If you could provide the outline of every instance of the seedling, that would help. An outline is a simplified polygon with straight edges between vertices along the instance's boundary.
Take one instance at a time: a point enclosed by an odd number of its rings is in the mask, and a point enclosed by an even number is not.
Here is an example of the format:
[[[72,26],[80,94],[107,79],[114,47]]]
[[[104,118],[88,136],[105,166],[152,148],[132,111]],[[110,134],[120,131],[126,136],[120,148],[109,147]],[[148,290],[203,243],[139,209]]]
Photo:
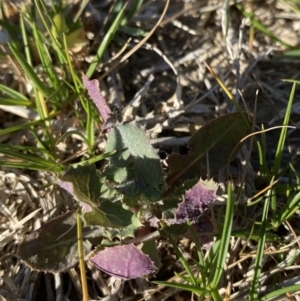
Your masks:
[[[218,184],[212,180],[202,180],[206,152],[210,153],[210,165],[215,168],[225,165],[233,149],[248,132],[248,127],[240,113],[229,114],[212,121],[199,130],[188,142],[189,154],[184,156],[173,154],[168,159],[169,171],[163,170],[157,151],[151,146],[145,132],[132,123],[113,123],[110,117],[111,112],[99,89],[98,80],[90,80],[83,75],[83,83],[103,120],[103,129],[106,133],[107,138],[105,166],[101,171],[97,171],[94,164],[72,166],[64,173],[59,174],[57,184],[65,190],[78,202],[78,211],[71,211],[44,224],[40,229],[29,234],[20,245],[18,253],[21,258],[34,269],[56,272],[63,271],[75,266],[79,260],[90,260],[99,269],[109,274],[126,280],[155,274],[161,266],[153,249],[150,255],[145,253],[150,231],[149,223],[160,233],[173,236],[184,235],[187,231],[187,221],[195,224],[200,222],[204,212],[216,198]],[[145,237],[137,237],[140,228],[146,229]],[[82,248],[77,252],[77,245],[79,237]],[[78,220],[78,215],[83,223],[82,230]],[[99,242],[97,246],[93,246],[95,239]],[[135,238],[136,245],[130,242]],[[81,231],[76,232],[78,226]]]
[[[100,270],[124,280],[155,275],[161,266],[154,239],[162,235],[171,243],[177,256],[185,270],[185,274],[176,274],[178,282],[167,281],[161,284],[192,292],[198,296],[198,300],[208,299],[221,300],[225,298],[219,290],[227,285],[223,280],[225,261],[230,259],[229,237],[238,237],[247,242],[258,242],[256,251],[251,252],[255,258],[252,270],[244,270],[244,280],[254,271],[251,285],[240,287],[239,296],[233,291],[235,298],[242,298],[246,292],[251,300],[268,300],[300,289],[298,285],[277,288],[276,274],[272,281],[274,285],[263,298],[259,290],[267,277],[273,273],[286,272],[283,267],[290,268],[299,252],[291,245],[291,260],[268,253],[277,264],[265,265],[267,241],[283,243],[279,236],[269,230],[279,227],[299,210],[299,178],[295,168],[286,166],[282,169],[282,159],[296,85],[292,89],[274,159],[274,165],[270,166],[266,156],[268,144],[258,142],[260,182],[266,187],[242,204],[244,208],[262,203],[263,209],[258,207],[258,216],[243,214],[241,219],[249,221],[248,227],[240,229],[235,221],[239,219],[237,201],[228,183],[226,209],[218,207],[218,227],[207,230],[211,225],[206,209],[214,203],[218,184],[215,179],[207,179],[208,171],[213,175],[226,165],[239,149],[240,141],[250,132],[246,116],[223,81],[209,67],[210,71],[238,112],[221,116],[203,126],[188,142],[188,155],[172,154],[167,159],[168,169],[163,168],[156,151],[150,144],[144,131],[132,123],[116,123],[109,108],[99,90],[99,82],[87,79],[92,77],[111,41],[120,42],[119,31],[128,32],[131,36],[142,35],[146,36],[110,68],[107,73],[123,62],[151,36],[164,17],[169,1],[167,1],[164,12],[153,29],[146,35],[139,26],[133,28],[129,21],[144,1],[131,1],[127,7],[115,1],[114,17],[109,16],[102,41],[86,73],[88,77],[83,77],[83,82],[102,119],[107,142],[104,153],[94,156],[95,135],[93,102],[87,101],[82,89],[82,84],[74,66],[76,46],[89,44],[79,17],[87,1],[81,1],[78,13],[71,22],[64,18],[65,13],[53,6],[50,12],[42,0],[35,0],[32,12],[28,9],[22,11],[20,18],[21,29],[9,30],[12,37],[8,53],[24,72],[29,83],[27,93],[19,93],[0,84],[3,105],[19,105],[34,108],[33,115],[39,118],[21,124],[17,123],[0,131],[3,136],[20,130],[29,129],[35,138],[35,143],[26,145],[0,144],[0,151],[4,156],[0,162],[3,167],[27,169],[57,173],[57,189],[64,189],[76,200],[77,210],[72,210],[46,223],[39,229],[28,234],[20,245],[18,255],[33,269],[54,272],[65,271],[80,263],[83,297],[84,301],[89,299],[85,276],[85,262],[90,261]],[[83,138],[90,158],[86,161],[70,165],[67,170],[63,164],[58,163],[56,148],[57,143],[74,134]],[[83,110],[73,110],[83,132],[76,129],[63,134],[57,139],[52,127],[53,116],[64,116],[65,107],[76,104],[75,98]],[[188,234],[195,243],[198,259],[193,256],[194,265],[186,260],[177,245],[177,238]],[[253,21],[251,26],[284,45],[237,3],[237,8]],[[200,239],[203,231],[212,233],[214,244]],[[288,184],[280,183],[280,177],[290,170]],[[38,12],[41,22],[31,17],[34,11]],[[101,160],[102,169],[97,171],[94,163]],[[210,247],[204,257],[201,249]],[[86,113],[86,122],[80,118]],[[291,180],[296,176],[297,185]]]

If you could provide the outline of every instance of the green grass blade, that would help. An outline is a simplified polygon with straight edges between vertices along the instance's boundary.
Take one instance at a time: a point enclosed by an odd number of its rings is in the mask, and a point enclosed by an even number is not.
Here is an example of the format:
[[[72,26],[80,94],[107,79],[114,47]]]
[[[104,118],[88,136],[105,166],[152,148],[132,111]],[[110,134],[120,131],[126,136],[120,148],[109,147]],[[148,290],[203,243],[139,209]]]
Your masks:
[[[31,101],[26,97],[22,94],[6,86],[0,84],[0,91],[2,91],[5,96],[6,97],[0,97],[0,104],[2,105],[6,105],[25,106],[29,106],[31,105]]]
[[[5,161],[3,159],[0,163],[0,166],[6,167],[17,168],[21,168],[33,170],[40,170],[42,171],[51,168],[55,165],[55,162],[50,160],[44,159],[40,156],[43,154],[47,157],[47,150],[32,148],[34,147],[22,147],[14,146],[16,147],[0,144],[0,153],[7,157]],[[56,171],[65,169],[63,166],[59,166],[55,167]]]
[[[293,58],[299,58],[300,56],[300,49],[291,49],[293,50],[288,50],[284,52],[284,56],[286,57]]]
[[[121,24],[127,5],[124,5],[124,6],[120,11],[109,29],[104,38],[96,54],[95,58],[91,63],[86,73],[87,77],[90,78],[92,76],[100,62],[105,51],[111,41]]]
[[[0,25],[7,31],[12,40],[18,40],[19,34],[19,32],[17,32],[15,27],[9,19],[9,17],[5,15],[8,14],[9,16],[9,12],[5,9],[4,5],[4,1],[0,1],[1,17],[0,21]]]
[[[214,289],[216,290],[212,290],[211,293],[211,295],[214,301],[223,301],[223,299],[220,295],[218,291],[219,290]]]
[[[81,17],[82,13],[84,10],[89,1],[90,0],[83,0],[79,2],[79,8],[74,18],[74,23],[76,23],[79,19]]]
[[[258,242],[256,257],[254,269],[254,272],[249,294],[250,298],[249,301],[254,301],[258,300],[258,293],[260,285],[260,277],[262,265],[262,261],[263,257],[265,244],[266,240],[266,233],[268,222],[268,215],[271,198],[273,193],[273,189],[270,189],[266,198],[264,205],[262,216],[261,228],[261,233],[260,238]]]
[[[210,293],[207,290],[199,287],[196,287],[192,285],[185,284],[173,282],[161,281],[153,281],[151,282],[159,285],[163,285],[175,288],[182,290],[189,291],[196,294],[201,295],[205,294],[206,293]]]
[[[43,148],[44,149],[38,149],[37,147],[33,146],[18,146],[14,145],[0,144],[0,153],[12,157],[14,157],[21,160],[27,160],[29,157],[29,160],[33,162],[31,158],[38,160],[42,159],[43,161],[45,156],[50,154],[50,152]],[[48,161],[50,160],[46,160],[50,163],[53,164],[54,160]]]
[[[197,281],[188,263],[185,259],[178,247],[176,243],[172,237],[168,234],[165,232],[164,232],[168,238],[169,242],[171,243],[173,247],[175,252],[184,268],[189,276],[193,285],[196,286],[197,286]]]
[[[256,19],[254,14],[250,13],[245,10],[241,4],[237,3],[236,6],[243,14],[245,17],[250,19],[254,27],[267,36],[269,36],[272,40],[277,42],[281,44],[283,46],[290,48],[292,48],[292,45],[290,45],[277,38],[277,37]]]
[[[44,171],[48,169],[51,169],[51,171],[56,172],[61,172],[65,170],[63,167],[59,167],[59,166],[54,167],[53,165],[46,164],[46,162],[42,162],[38,163],[39,162],[31,163],[33,162],[15,161],[10,161],[6,160],[4,161],[0,161],[0,166],[6,168],[13,168],[31,170],[40,171]]]
[[[57,90],[61,84],[61,82],[58,78],[57,74],[54,68],[54,65],[52,61],[48,50],[46,46],[44,41],[41,38],[41,34],[36,27],[34,23],[32,26],[34,38],[35,40],[37,52],[38,52],[39,58],[43,67],[43,71],[47,74],[48,81],[50,82],[54,90]]]
[[[85,135],[79,131],[77,130],[71,130],[64,133],[64,134],[57,139],[56,144],[57,144],[64,140],[68,137],[74,134],[79,136],[83,139],[86,144],[88,144],[88,141]]]
[[[41,60],[43,68],[43,72],[44,70],[47,74],[47,65],[51,65],[46,63],[46,56],[44,52],[43,51],[43,42],[41,41],[39,33],[34,23],[35,22],[31,22],[33,33],[36,44],[36,48],[38,52],[40,60]],[[47,107],[45,103],[44,98],[39,92],[36,86],[34,86],[35,100],[37,111],[40,117],[40,119],[45,120],[48,118],[48,112]],[[45,125],[44,130],[45,134],[49,137],[50,132],[49,134],[48,128],[52,125],[47,121],[45,121]],[[54,83],[53,78],[50,77],[50,81],[52,84]],[[32,65],[31,61],[28,63]]]
[[[94,141],[95,137],[94,132],[94,122],[93,111],[93,107],[91,101],[88,101],[87,108],[87,121],[86,125],[87,139],[89,142],[89,151],[92,151],[91,146],[94,145]]]
[[[49,121],[47,120],[48,118],[48,112],[47,108],[43,95],[40,94],[38,90],[39,89],[34,88],[35,95],[35,99],[37,110],[38,113],[41,120],[44,120],[46,127],[50,125]]]
[[[271,195],[270,198],[270,206],[271,220],[274,220],[276,216],[277,202],[277,198],[275,193]]]
[[[23,14],[20,14],[20,24],[22,35],[23,40],[24,44],[24,48],[26,59],[29,65],[32,66],[32,58],[30,52],[29,42],[27,32],[25,27],[24,16]]]
[[[77,168],[79,166],[84,166],[93,164],[97,162],[105,159],[111,157],[114,153],[115,155],[115,151],[111,151],[113,152],[110,152],[98,155],[89,159],[85,161],[73,164],[72,163],[72,167]]]
[[[261,228],[257,226],[251,229],[247,228],[248,229],[244,229],[232,231],[232,234],[236,237],[242,238],[243,239],[247,241],[251,239],[251,240],[256,241],[258,242],[260,239],[260,232]],[[278,242],[278,243],[282,242],[281,238],[276,234],[271,232],[272,233],[267,232],[266,235],[266,241],[269,242]]]
[[[191,282],[189,277],[179,273],[175,272],[174,273],[175,277],[179,279],[183,282],[187,282],[189,283]]]
[[[131,20],[131,19],[135,14],[137,11],[141,6],[144,0],[135,0],[133,4],[132,4],[130,9],[127,15],[123,19],[121,22],[121,26],[124,26],[127,22]]]
[[[27,76],[32,82],[33,85],[38,88],[38,90],[42,93],[44,97],[48,97],[50,96],[52,92],[39,78],[32,67],[27,63],[23,56],[19,51],[15,43],[8,43],[9,47],[15,57]]]
[[[300,193],[297,193],[295,196],[290,199],[289,198],[283,207],[277,214],[276,216],[276,220],[274,222],[274,227],[278,227],[283,221],[287,220],[297,212],[298,209],[299,211],[300,206],[300,202],[299,204],[300,198]]]
[[[2,149],[3,150],[6,150],[10,155],[9,151],[20,151],[25,152],[36,155],[37,153],[44,154],[42,153],[47,153],[47,150],[39,149],[38,149],[34,146],[30,146],[16,145],[0,144],[0,153]]]
[[[287,293],[291,293],[296,292],[300,290],[300,284],[295,284],[297,285],[292,285],[288,287],[282,288],[272,292],[257,300],[259,301],[263,301],[272,300],[277,297],[281,297],[283,298],[279,300],[288,300],[286,299],[285,299]]]
[[[25,100],[17,98],[18,99],[10,98],[6,98],[0,97],[0,105],[15,106],[28,106],[32,103],[28,100]]]
[[[281,2],[287,7],[297,14],[300,15],[300,9],[298,8],[296,4],[300,4],[300,1],[298,0],[282,0],[279,2]]]
[[[228,197],[226,205],[226,209],[225,218],[222,235],[221,238],[216,267],[211,273],[214,273],[210,286],[212,290],[216,290],[219,282],[223,273],[223,269],[225,262],[228,250],[229,243],[231,234],[233,220],[234,210],[234,201],[232,195],[231,185],[229,182],[228,187]]]
[[[276,178],[277,177],[280,167],[283,150],[288,128],[286,126],[288,125],[292,109],[292,105],[295,94],[296,83],[293,83],[293,84],[289,99],[287,106],[285,115],[283,123],[283,127],[281,131],[280,136],[277,147],[273,169],[273,174]]]
[[[261,135],[261,140],[262,138],[261,145],[257,140],[257,147],[259,155],[260,173],[261,173],[263,177],[267,177],[270,178],[270,172],[267,165],[266,154],[267,150],[266,143],[266,137],[265,132],[262,132]],[[264,130],[264,126],[262,124],[262,130]]]
[[[91,153],[92,149],[92,145],[94,145],[95,134],[94,131],[94,122],[93,109],[92,104],[90,100],[86,101],[84,97],[82,96],[82,92],[83,86],[82,81],[78,76],[75,71],[68,52],[67,40],[65,35],[63,35],[63,40],[65,52],[66,56],[67,64],[69,67],[71,75],[73,79],[74,84],[76,93],[77,93],[82,104],[87,114],[86,130],[87,144],[89,146],[89,150]]]
[[[0,131],[0,136],[15,132],[19,130],[21,130],[32,127],[32,126],[41,125],[44,123],[44,120],[37,120],[29,122],[28,122],[17,125],[1,130]],[[54,113],[54,114],[49,115],[47,120],[49,120],[57,114],[58,113]]]
[[[42,22],[46,29],[53,43],[53,47],[56,49],[57,53],[61,53],[60,48],[61,50],[61,46],[59,41],[60,40],[54,37],[53,32],[50,27],[50,24],[55,28],[54,24],[52,20],[49,15],[47,8],[46,9],[44,1],[38,0],[34,0],[34,3],[36,8],[38,12]],[[46,18],[47,15],[47,20]]]
[[[49,36],[49,39],[50,43],[54,49],[54,53],[56,56],[58,61],[61,68],[64,72],[66,75],[66,70],[63,69],[65,63],[66,65],[67,61],[67,60],[64,53],[62,45],[62,33],[55,23],[55,22],[54,18],[50,17],[50,14],[43,0],[34,0],[37,10]],[[62,29],[66,31],[66,28]],[[55,14],[55,8],[54,10],[53,8],[54,12]]]
[[[39,115],[41,120],[43,120],[44,125],[42,127],[44,135],[44,139],[41,140],[39,135],[35,135],[37,140],[39,142],[39,147],[45,147],[46,149],[50,149],[54,150],[55,142],[53,138],[52,131],[52,127],[51,122],[47,119],[49,118],[48,109],[43,95],[34,87],[35,98],[37,109],[37,111]],[[45,141],[45,143],[43,142],[41,141]]]
[[[120,30],[121,31],[129,35],[135,37],[139,37],[147,35],[145,31],[141,29],[136,27],[132,27],[124,25],[124,26],[121,27]]]
[[[196,252],[197,250],[198,260],[199,265],[198,263],[199,270],[203,283],[205,283],[205,279],[206,279],[204,271],[204,266],[205,264],[201,247],[195,231],[193,227],[189,221],[188,223],[189,231],[191,235],[192,239],[195,244]]]
[[[70,71],[71,76],[74,84],[74,87],[69,85],[70,84],[66,82],[66,85],[68,85],[71,91],[72,89],[74,94],[75,92],[78,96],[85,111],[87,111],[87,106],[85,98],[84,99],[82,91],[83,89],[83,85],[82,80],[78,75],[75,70],[70,57],[69,52],[68,46],[67,39],[66,35],[63,34],[63,42],[65,54],[67,65]]]

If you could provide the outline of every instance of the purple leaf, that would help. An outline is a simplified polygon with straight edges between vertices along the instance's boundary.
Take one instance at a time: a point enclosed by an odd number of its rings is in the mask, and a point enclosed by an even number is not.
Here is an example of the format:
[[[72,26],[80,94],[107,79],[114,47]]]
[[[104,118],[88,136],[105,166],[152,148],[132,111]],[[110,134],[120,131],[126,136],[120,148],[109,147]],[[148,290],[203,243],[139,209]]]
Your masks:
[[[216,191],[218,186],[213,180],[209,180],[204,181],[200,179],[199,182],[190,189],[186,191],[183,202],[179,204],[179,208],[175,212],[176,217],[178,222],[183,223],[188,220],[194,220],[198,218],[204,211],[208,206],[210,204],[215,200],[216,196]]]
[[[104,125],[105,129],[109,129],[111,126],[108,125],[107,122],[111,114],[111,111],[100,91],[99,86],[99,81],[95,79],[93,80],[89,80],[87,76],[83,75],[82,77],[84,86],[88,91],[89,96],[96,106],[103,120]]]
[[[118,246],[107,248],[99,252],[93,257],[91,257],[91,261],[101,270],[105,272],[110,275],[126,280],[132,279],[149,275],[156,272],[156,268],[153,263],[148,256],[141,251],[133,244]]]
[[[64,271],[72,267],[78,263],[77,230],[76,211],[70,211],[44,224],[40,229],[33,231],[23,239],[18,248],[18,254],[23,261],[25,261],[28,265],[34,269],[55,272]],[[92,245],[86,240],[84,242],[84,254],[87,254],[91,249]]]

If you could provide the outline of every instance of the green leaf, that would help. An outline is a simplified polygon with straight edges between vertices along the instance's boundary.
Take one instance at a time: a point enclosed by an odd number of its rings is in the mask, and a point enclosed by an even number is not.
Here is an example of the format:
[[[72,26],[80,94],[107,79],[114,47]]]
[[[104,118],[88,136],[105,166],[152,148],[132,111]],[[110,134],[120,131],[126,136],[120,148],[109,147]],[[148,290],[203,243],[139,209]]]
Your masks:
[[[18,254],[24,262],[25,261],[31,268],[35,269],[54,272],[59,272],[64,271],[74,266],[78,262],[77,247],[76,211],[70,211],[65,214],[53,219],[45,224],[39,229],[30,233],[19,245]],[[84,253],[87,254],[91,249],[91,245],[88,241],[84,241]]]
[[[136,1],[132,1],[128,14],[124,17],[121,23],[121,28],[122,30],[123,26],[129,22],[137,12],[140,8],[143,3],[143,0],[134,0]]]
[[[123,208],[121,202],[116,201],[118,198],[113,191],[108,191],[111,189],[103,183],[103,178],[102,180],[94,165],[89,165],[87,166],[79,166],[76,168],[70,167],[66,173],[60,177],[62,181],[58,184],[75,197],[76,200],[83,203],[83,216],[87,225],[96,225],[106,227],[125,227],[131,223],[132,212]]]
[[[110,227],[114,228],[125,227],[131,224],[131,218],[133,214],[129,210],[125,210],[122,206],[121,202],[113,202],[105,201],[100,204],[99,208],[92,208],[92,211],[83,214],[83,218],[87,225],[98,225],[106,227]]]
[[[133,214],[131,221],[132,223],[126,227],[119,229],[114,233],[113,238],[119,238],[121,241],[125,236],[126,238],[130,237],[134,238],[135,237],[135,233],[138,228],[143,226],[139,219],[134,215]]]
[[[161,230],[160,231],[162,235],[163,236],[168,235],[174,237],[178,237],[182,236],[187,233],[188,229],[188,225],[186,223],[184,224],[175,224],[167,225]]]
[[[99,176],[94,165],[89,165],[87,166],[79,166],[76,168],[70,167],[66,173],[61,177],[61,180],[71,182],[73,185],[73,194],[76,199],[81,202],[86,203],[92,206],[96,206],[99,205],[101,196],[100,191],[100,181]]]
[[[165,184],[160,160],[155,149],[150,144],[146,136],[145,132],[140,129],[136,126],[131,124],[117,124],[108,135],[108,138],[106,151],[109,152],[114,150],[117,152],[109,159],[110,165],[108,172],[111,168],[117,176],[113,181],[118,181],[122,180],[123,187],[119,186],[122,192],[132,197],[135,195],[142,194],[151,200],[155,200],[159,198],[164,188]],[[127,170],[127,173],[123,170],[126,166]],[[118,172],[115,168],[119,169]]]
[[[232,154],[232,152],[236,153],[242,145],[238,143],[249,133],[249,126],[244,116],[237,112],[224,115],[209,122],[199,129],[189,140],[187,145],[190,150],[187,155],[173,154],[168,157],[169,173],[169,185],[175,182],[184,175],[185,178],[199,178],[202,174],[206,175],[207,166],[205,168],[204,163],[208,161],[210,170],[219,169],[226,165]]]
[[[143,243],[141,250],[141,251],[149,256],[154,263],[154,264],[157,268],[159,270],[162,265],[161,261],[161,257],[157,248],[156,240],[152,239]]]
[[[300,206],[300,193],[296,193],[298,194],[291,196],[293,197],[288,198],[284,205],[276,215],[276,217],[274,221],[273,222],[273,226],[276,227],[277,227],[282,223],[290,218],[299,210]]]

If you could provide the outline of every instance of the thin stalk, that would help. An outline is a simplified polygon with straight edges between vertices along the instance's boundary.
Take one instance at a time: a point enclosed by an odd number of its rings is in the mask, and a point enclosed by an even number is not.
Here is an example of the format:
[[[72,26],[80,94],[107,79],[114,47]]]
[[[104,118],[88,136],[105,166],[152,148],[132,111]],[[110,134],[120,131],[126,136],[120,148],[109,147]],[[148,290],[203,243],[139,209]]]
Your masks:
[[[87,285],[86,272],[84,258],[83,244],[82,229],[82,224],[81,209],[78,209],[77,216],[77,231],[78,247],[78,251],[79,261],[80,271],[81,281],[82,287],[83,301],[89,301],[88,289]]]

